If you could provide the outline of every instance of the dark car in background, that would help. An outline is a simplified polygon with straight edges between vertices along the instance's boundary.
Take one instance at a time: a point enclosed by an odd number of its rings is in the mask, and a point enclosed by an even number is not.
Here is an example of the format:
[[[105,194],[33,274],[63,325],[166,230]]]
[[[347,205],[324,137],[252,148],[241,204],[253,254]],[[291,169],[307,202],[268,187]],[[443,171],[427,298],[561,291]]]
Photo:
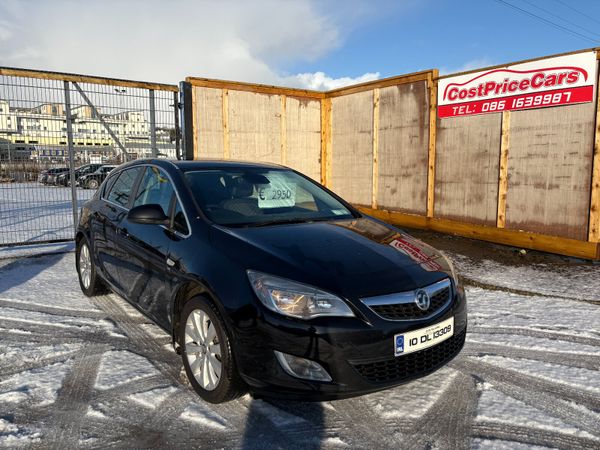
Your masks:
[[[55,184],[56,176],[62,173],[68,172],[70,168],[66,167],[61,167],[57,168],[46,169],[41,171],[38,177],[38,181],[42,184]]]
[[[77,185],[85,189],[98,189],[98,188],[106,178],[111,171],[118,166],[114,165],[102,165],[93,172],[87,174],[81,175],[77,181]]]
[[[283,166],[225,161],[187,161],[141,160],[118,166],[82,210],[76,238],[76,266],[82,291],[93,296],[107,287],[115,291],[170,333],[192,386],[207,401],[216,403],[230,400],[249,390],[252,394],[300,400],[338,399],[390,388],[431,373],[455,357],[464,345],[467,323],[465,293],[450,261],[444,255],[393,226],[363,214],[323,186]]]
[[[74,170],[74,177],[76,181],[82,176],[92,173],[99,169],[103,164],[87,164],[79,167]],[[70,172],[68,171],[59,174],[56,178],[56,185],[63,186],[70,186]]]

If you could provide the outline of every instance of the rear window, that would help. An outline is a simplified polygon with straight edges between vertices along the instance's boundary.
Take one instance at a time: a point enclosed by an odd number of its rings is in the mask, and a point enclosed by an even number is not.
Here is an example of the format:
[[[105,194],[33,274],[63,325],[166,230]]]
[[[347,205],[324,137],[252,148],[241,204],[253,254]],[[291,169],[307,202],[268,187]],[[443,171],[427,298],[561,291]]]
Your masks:
[[[133,187],[139,172],[139,168],[124,169],[120,174],[118,174],[115,182],[108,189],[105,195],[106,200],[123,207],[127,207],[131,193]]]

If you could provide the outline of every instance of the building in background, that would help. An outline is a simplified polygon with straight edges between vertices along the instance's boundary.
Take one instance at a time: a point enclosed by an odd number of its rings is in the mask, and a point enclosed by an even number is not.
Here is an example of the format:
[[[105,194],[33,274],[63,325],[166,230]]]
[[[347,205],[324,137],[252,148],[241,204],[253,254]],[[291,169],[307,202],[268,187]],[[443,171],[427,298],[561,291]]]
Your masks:
[[[0,160],[45,160],[62,161],[68,158],[67,127],[64,105],[60,103],[50,103],[40,104],[32,108],[12,107],[8,101],[0,99]],[[121,152],[117,144],[107,129],[89,106],[78,106],[72,108],[73,121],[72,126],[76,160],[83,162],[104,162],[118,159]],[[105,114],[99,111],[103,120],[108,126],[133,159],[152,156],[150,127],[143,111],[127,111],[110,114]],[[174,134],[172,130],[161,128],[156,128],[156,146],[160,157],[175,158],[175,146],[172,140]]]

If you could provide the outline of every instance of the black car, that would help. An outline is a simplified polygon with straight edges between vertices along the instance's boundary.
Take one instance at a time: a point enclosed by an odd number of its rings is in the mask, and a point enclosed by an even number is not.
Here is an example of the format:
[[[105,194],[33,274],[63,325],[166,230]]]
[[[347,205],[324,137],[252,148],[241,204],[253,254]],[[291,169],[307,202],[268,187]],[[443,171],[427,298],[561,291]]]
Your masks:
[[[77,181],[77,185],[86,189],[98,189],[98,188],[106,178],[111,171],[117,166],[114,165],[102,165],[93,172],[87,174],[81,175]]]
[[[114,170],[89,202],[83,207],[76,239],[76,266],[83,293],[93,295],[109,286],[171,334],[176,351],[181,354],[187,377],[200,396],[211,402],[225,402],[248,390],[253,394],[303,400],[337,399],[385,389],[431,373],[455,357],[464,345],[467,324],[465,295],[451,264],[441,253],[394,227],[363,214],[319,184],[290,169],[275,165],[214,161],[186,161],[145,160],[128,163]]]
[[[81,176],[92,173],[99,169],[103,164],[87,164],[74,169],[74,177],[77,181]],[[59,174],[56,178],[55,185],[65,186],[65,187],[70,185],[70,172],[67,171]]]
[[[69,168],[67,167],[61,167],[57,168],[54,168],[43,170],[39,173],[38,180],[41,184],[55,184],[55,180],[57,175],[67,172],[68,174]]]

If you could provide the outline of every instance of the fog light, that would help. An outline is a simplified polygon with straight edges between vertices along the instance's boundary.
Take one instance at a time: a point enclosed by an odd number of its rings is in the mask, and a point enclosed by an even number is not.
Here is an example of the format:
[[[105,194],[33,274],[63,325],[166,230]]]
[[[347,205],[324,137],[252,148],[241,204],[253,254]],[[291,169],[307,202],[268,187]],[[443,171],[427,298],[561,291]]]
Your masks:
[[[274,352],[277,359],[282,367],[289,375],[299,378],[311,380],[329,382],[333,380],[321,365],[314,361],[307,359],[275,351]]]

